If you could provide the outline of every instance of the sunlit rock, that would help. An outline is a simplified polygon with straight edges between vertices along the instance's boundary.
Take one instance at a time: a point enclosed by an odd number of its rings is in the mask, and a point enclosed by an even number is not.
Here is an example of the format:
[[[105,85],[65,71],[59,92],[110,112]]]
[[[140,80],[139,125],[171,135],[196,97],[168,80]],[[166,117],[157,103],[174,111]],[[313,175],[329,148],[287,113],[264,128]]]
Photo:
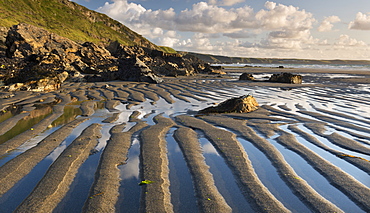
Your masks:
[[[253,96],[249,95],[245,95],[238,97],[229,99],[223,102],[216,106],[209,107],[199,111],[200,114],[219,113],[246,113],[251,112],[258,109],[259,105],[255,98]]]

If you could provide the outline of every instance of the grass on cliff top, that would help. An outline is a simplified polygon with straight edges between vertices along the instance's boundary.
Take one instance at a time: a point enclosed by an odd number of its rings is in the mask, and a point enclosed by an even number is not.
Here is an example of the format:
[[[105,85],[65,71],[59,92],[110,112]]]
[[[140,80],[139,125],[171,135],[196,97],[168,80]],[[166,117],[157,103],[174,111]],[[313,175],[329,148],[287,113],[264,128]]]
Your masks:
[[[159,46],[160,49],[164,52],[168,53],[172,53],[176,54],[177,52],[177,51],[170,47],[163,46]]]
[[[77,42],[83,42],[87,41],[96,43],[97,44],[106,44],[110,41],[117,41],[122,44],[131,46],[136,45],[142,46],[149,45],[158,48],[156,45],[152,44],[142,36],[132,31],[128,28],[116,21],[103,14],[98,13],[90,10],[73,2],[69,2],[66,0],[0,0],[0,26],[10,27],[20,23],[28,23],[45,29],[49,31]]]

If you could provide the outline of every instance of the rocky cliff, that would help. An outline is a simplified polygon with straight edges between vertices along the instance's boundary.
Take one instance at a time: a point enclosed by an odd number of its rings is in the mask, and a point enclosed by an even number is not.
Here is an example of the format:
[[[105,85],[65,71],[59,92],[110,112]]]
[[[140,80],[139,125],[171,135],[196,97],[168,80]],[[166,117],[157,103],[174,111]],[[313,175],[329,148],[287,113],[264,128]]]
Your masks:
[[[65,80],[74,81],[106,81],[117,80],[140,81],[152,83],[161,83],[160,75],[172,76],[185,75],[194,75],[198,73],[210,72],[211,68],[208,64],[194,57],[190,56],[183,57],[182,55],[166,53],[155,49],[137,46],[126,46],[117,42],[112,42],[107,48],[95,44],[91,42],[87,42],[80,44],[69,39],[35,26],[23,23],[10,28],[6,37],[6,54],[1,54],[0,61],[0,79],[7,85],[5,88],[11,91],[23,90],[42,91],[50,91],[58,89]]]

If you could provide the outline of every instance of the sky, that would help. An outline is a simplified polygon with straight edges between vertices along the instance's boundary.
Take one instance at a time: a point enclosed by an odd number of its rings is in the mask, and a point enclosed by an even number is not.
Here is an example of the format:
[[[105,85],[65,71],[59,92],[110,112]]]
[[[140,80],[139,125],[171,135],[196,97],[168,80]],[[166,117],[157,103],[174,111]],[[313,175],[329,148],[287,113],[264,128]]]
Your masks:
[[[119,21],[131,29],[142,35],[157,45],[171,47],[179,51],[186,51],[218,55],[245,57],[272,58],[332,59],[370,60],[370,0],[275,0],[269,1],[259,0],[122,0],[72,0],[90,9],[107,15],[114,19]]]

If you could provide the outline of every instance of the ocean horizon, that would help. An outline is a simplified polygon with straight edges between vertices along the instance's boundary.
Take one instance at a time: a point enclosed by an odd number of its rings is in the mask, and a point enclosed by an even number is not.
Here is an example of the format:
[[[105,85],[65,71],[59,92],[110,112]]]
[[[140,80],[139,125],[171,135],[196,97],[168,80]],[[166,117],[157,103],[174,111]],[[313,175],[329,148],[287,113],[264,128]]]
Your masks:
[[[344,64],[287,64],[267,63],[234,63],[232,64],[212,64],[212,66],[234,67],[263,67],[271,68],[283,66],[285,68],[296,68],[315,69],[328,69],[349,70],[357,70],[370,71],[370,65],[364,65]]]

